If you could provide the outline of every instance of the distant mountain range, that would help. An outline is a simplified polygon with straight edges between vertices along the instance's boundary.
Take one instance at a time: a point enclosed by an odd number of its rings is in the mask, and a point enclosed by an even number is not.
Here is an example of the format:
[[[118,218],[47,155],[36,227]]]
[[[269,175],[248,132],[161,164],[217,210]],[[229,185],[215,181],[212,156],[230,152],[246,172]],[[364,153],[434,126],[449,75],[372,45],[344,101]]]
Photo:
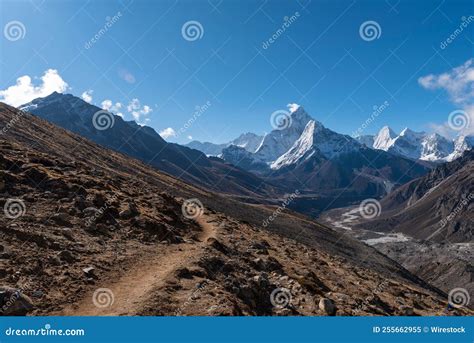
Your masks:
[[[208,142],[193,141],[185,145],[187,147],[198,150],[204,153],[209,156],[217,156],[221,154],[223,149],[232,145],[242,148],[249,152],[254,153],[259,147],[264,137],[257,135],[253,133],[244,133],[237,138],[227,143],[221,144],[216,144]]]
[[[152,128],[125,121],[120,117],[109,113],[105,113],[113,118],[114,124],[106,130],[99,130],[93,121],[96,113],[103,110],[72,95],[54,93],[44,98],[35,99],[21,108],[102,145],[136,158],[179,178],[205,188],[233,195],[250,202],[278,203],[279,199],[298,190],[298,194],[288,207],[306,214],[317,216],[321,211],[335,207],[341,207],[371,197],[382,197],[398,186],[426,174],[432,167],[429,163],[404,157],[387,151],[370,148],[350,136],[340,134],[326,128],[319,122],[315,120],[301,107],[296,107],[289,113],[291,125],[282,129],[276,129],[262,137],[249,132],[220,147],[206,144],[207,154],[212,155],[220,151],[219,157],[213,157],[192,148],[166,142]],[[194,142],[191,146],[198,147],[200,143]]]
[[[388,193],[394,187],[425,174],[432,166],[427,163],[368,147],[352,137],[334,132],[312,118],[301,106],[288,113],[290,126],[280,129],[276,129],[265,135],[255,152],[233,145],[229,145],[223,149],[220,157],[232,164],[251,172],[276,185],[283,187],[289,192],[296,189],[302,190],[301,195],[289,206],[300,211],[314,215],[318,214],[321,208],[335,207],[369,197],[379,197]]]
[[[266,164],[272,169],[278,169],[296,162],[304,156],[315,146],[327,157],[333,157],[334,153],[338,154],[346,151],[340,151],[339,147],[348,145],[352,146],[355,142],[348,136],[339,134],[327,129],[308,115],[301,106],[291,115],[292,121],[291,126],[282,130],[275,130],[263,137],[253,133],[247,133],[230,142],[222,144],[194,141],[185,146],[199,150],[208,155],[219,156],[232,163],[241,159],[245,160],[245,165],[251,169],[262,162]],[[474,136],[459,135],[455,139],[450,140],[436,133],[416,132],[406,128],[397,134],[386,125],[375,135],[365,135],[354,138],[359,143],[374,150],[381,150],[410,159],[433,162],[448,162],[460,157],[464,151],[472,149],[474,145]],[[335,143],[332,139],[338,140],[345,136],[345,141],[340,141],[343,145]],[[241,148],[250,154],[240,151],[233,146]],[[346,149],[351,150],[351,146]],[[251,164],[249,160],[254,160]],[[353,148],[357,149],[358,145]]]
[[[424,132],[415,132],[407,128],[403,130],[398,135],[386,125],[375,135],[365,135],[356,138],[359,142],[373,149],[382,150],[398,155],[413,159],[417,159],[426,161],[441,162],[451,161],[462,156],[463,152],[474,148],[474,136],[468,136],[460,135],[453,140],[449,140],[436,133],[428,134]]]

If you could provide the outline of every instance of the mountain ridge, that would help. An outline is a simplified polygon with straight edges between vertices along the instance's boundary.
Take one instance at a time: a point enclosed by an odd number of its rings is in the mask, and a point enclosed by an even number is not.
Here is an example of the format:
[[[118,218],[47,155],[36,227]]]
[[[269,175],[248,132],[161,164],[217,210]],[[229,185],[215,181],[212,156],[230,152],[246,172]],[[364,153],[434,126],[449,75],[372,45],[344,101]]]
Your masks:
[[[164,171],[192,183],[212,188],[224,192],[228,192],[258,197],[268,192],[272,193],[275,187],[267,184],[256,176],[243,170],[235,168],[219,159],[209,159],[200,151],[165,141],[155,130],[147,126],[139,125],[133,121],[124,121],[121,117],[105,111],[70,94],[61,94],[55,92],[44,98],[39,98],[19,107],[100,144],[139,159]],[[93,117],[96,113],[102,113],[113,125],[103,130],[98,129]]]
[[[400,134],[396,134],[391,128],[385,126],[375,135],[364,135],[355,138],[359,141],[367,146],[376,150],[383,150],[401,156],[413,159],[439,163],[448,162],[460,157],[464,151],[474,148],[474,136],[469,136],[459,135],[452,140],[450,140],[436,133],[415,132],[407,128],[403,129]]]

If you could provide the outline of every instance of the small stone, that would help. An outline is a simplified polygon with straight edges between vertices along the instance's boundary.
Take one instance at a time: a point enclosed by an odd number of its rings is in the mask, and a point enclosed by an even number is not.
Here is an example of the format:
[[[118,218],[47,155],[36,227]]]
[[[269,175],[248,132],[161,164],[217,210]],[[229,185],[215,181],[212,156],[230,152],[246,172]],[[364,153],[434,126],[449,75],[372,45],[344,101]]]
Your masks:
[[[39,298],[40,298],[44,295],[43,291],[39,290],[37,290],[32,293],[32,297]]]
[[[414,309],[412,307],[403,305],[405,306],[403,306],[400,307],[400,311],[402,312],[402,315],[407,316],[414,316]]]
[[[95,268],[93,267],[87,267],[83,269],[82,269],[86,276],[90,278],[94,278],[96,277],[95,274]]]
[[[69,228],[63,228],[61,232],[63,235],[63,236],[67,238],[68,240],[73,241],[75,240],[71,229]]]
[[[92,207],[88,207],[83,210],[83,212],[84,216],[88,217],[92,217],[95,216],[98,211],[96,208]]]
[[[52,265],[57,266],[61,264],[61,263],[60,259],[56,256],[50,256],[48,259],[48,263]]]
[[[58,224],[66,226],[70,226],[72,225],[69,218],[69,215],[65,213],[55,213],[51,218],[52,220]]]
[[[124,219],[128,219],[137,216],[139,213],[139,211],[135,203],[131,202],[128,203],[128,208],[127,208],[119,213],[120,218]]]
[[[60,252],[59,252],[58,256],[62,261],[66,262],[71,263],[75,261],[76,261],[76,257],[69,251],[68,250],[64,250]]]
[[[11,253],[7,246],[5,245],[0,244],[0,259],[7,259],[11,257]]]
[[[319,302],[319,306],[320,310],[324,311],[327,315],[332,316],[334,316],[335,315],[337,310],[335,305],[332,300],[325,298],[321,298]]]
[[[30,298],[23,294],[21,290],[5,286],[0,286],[0,304],[3,304],[2,309],[2,315],[11,316],[24,316],[34,308],[33,303]]]

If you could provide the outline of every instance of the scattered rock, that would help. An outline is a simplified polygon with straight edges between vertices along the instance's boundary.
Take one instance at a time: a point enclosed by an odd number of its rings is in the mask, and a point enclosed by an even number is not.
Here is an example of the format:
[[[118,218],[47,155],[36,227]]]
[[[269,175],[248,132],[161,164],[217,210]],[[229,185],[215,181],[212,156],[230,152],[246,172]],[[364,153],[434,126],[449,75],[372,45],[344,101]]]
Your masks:
[[[413,316],[415,315],[413,307],[403,305],[403,306],[400,307],[400,310],[403,316]]]
[[[6,245],[2,244],[0,244],[0,259],[6,259],[11,257],[11,252]]]
[[[48,263],[54,266],[57,266],[61,264],[61,263],[60,259],[56,256],[49,256],[48,259]]]
[[[44,292],[40,290],[37,290],[32,293],[32,297],[37,298],[41,298],[44,294]]]
[[[90,278],[96,278],[95,272],[95,268],[93,267],[87,267],[82,269],[85,275]]]
[[[72,223],[70,222],[70,218],[68,214],[66,213],[55,213],[51,218],[54,222],[60,225],[68,226],[68,227],[72,226]]]
[[[85,217],[95,217],[98,211],[98,209],[94,207],[88,207],[83,209],[83,213]]]
[[[60,259],[61,260],[68,263],[71,263],[76,261],[76,257],[69,251],[68,250],[64,250],[60,252],[59,251],[58,256]]]
[[[188,268],[184,267],[183,268],[179,268],[175,273],[176,277],[180,278],[191,279],[193,278],[193,275]]]
[[[120,218],[124,219],[128,219],[136,216],[140,214],[140,213],[135,203],[133,202],[129,202],[127,208],[119,213]]]
[[[328,315],[330,316],[334,316],[335,315],[337,310],[335,305],[332,300],[331,300],[327,298],[321,298],[319,302],[319,309],[323,311]]]
[[[71,241],[75,241],[72,230],[69,228],[63,228],[61,232],[65,238],[66,236],[66,238]]]
[[[312,292],[314,292],[318,294],[322,294],[330,290],[315,274],[314,272],[310,271],[301,276],[296,278],[299,284]]]
[[[281,271],[283,267],[277,259],[271,256],[267,256],[269,257],[261,258],[256,258],[253,262],[256,267],[257,270],[269,272],[274,271]]]
[[[228,248],[222,243],[215,238],[213,237],[211,237],[207,239],[207,243],[212,247],[217,250],[223,253],[224,254],[228,254]]]
[[[21,290],[13,288],[6,286],[0,286],[0,314],[7,316],[24,316],[34,308],[33,303],[30,298],[23,294]]]

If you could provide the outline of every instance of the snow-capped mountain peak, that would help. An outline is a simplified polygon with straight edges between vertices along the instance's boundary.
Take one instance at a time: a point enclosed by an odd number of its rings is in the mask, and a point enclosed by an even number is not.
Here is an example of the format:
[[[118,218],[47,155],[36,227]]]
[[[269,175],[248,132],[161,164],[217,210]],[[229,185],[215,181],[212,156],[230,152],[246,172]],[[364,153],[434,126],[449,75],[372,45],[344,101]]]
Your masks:
[[[384,126],[375,137],[374,140],[373,147],[376,149],[387,151],[393,143],[394,139],[397,137],[396,133],[389,127],[388,126]]]
[[[240,136],[229,143],[229,145],[235,145],[239,147],[243,148],[247,151],[253,153],[258,149],[261,144],[263,137],[255,134],[253,133],[248,132],[248,133],[241,134]]]
[[[314,120],[310,120],[307,124],[302,134],[289,150],[278,158],[278,159],[269,166],[273,169],[278,169],[286,165],[289,165],[295,163],[305,156],[313,147],[313,140],[315,129],[316,123]]]
[[[387,125],[381,129],[377,135],[373,136],[368,135],[357,137],[359,142],[375,149],[382,150],[401,156],[409,158],[435,162],[440,162],[451,161],[461,156],[464,151],[471,149],[474,145],[474,137],[470,136],[460,136],[452,141],[436,133],[429,134],[424,132],[416,132],[408,128],[403,129],[397,136]]]
[[[300,137],[309,121],[314,119],[305,111],[303,107],[292,103],[289,107],[290,116],[291,118],[289,126],[280,130],[276,129],[265,135],[260,145],[255,154],[255,158],[258,160],[269,163],[273,162],[290,149],[296,141]]]
[[[420,139],[427,135],[426,134],[425,132],[415,132],[408,128],[404,128],[400,133],[399,136],[406,137],[412,139]]]
[[[456,137],[453,143],[454,147],[452,153],[451,153],[444,159],[447,161],[452,161],[462,156],[465,151],[468,150],[474,149],[474,136],[458,135],[460,136]]]
[[[287,165],[295,164],[308,159],[315,155],[327,159],[332,159],[343,153],[346,153],[360,148],[360,144],[352,138],[335,132],[326,128],[320,123],[314,120],[310,120],[307,124],[302,134],[289,150],[278,158],[278,159],[269,166],[273,169],[279,169]]]

